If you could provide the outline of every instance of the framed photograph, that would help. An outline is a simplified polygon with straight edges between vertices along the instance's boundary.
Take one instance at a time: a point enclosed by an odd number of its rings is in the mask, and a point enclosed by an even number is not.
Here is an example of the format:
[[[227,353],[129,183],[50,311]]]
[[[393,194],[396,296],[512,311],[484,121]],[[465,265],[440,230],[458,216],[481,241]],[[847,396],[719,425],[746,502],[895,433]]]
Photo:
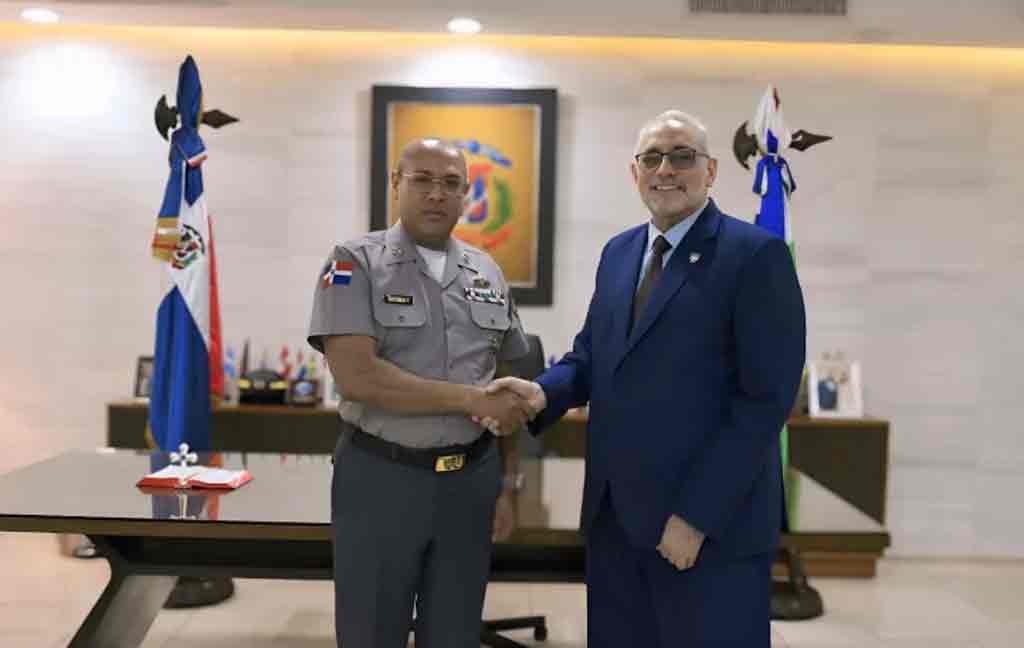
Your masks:
[[[830,356],[826,354],[825,358],[818,362],[810,364],[808,368],[808,382],[807,387],[809,406],[809,413],[811,417],[856,418],[864,417],[860,366],[858,362],[851,362],[840,356]]]
[[[315,379],[303,379],[289,381],[287,400],[288,404],[298,406],[314,406],[319,403],[321,396],[321,392],[319,381]]]
[[[396,221],[388,180],[403,146],[416,138],[433,137],[454,141],[467,157],[470,188],[464,200],[463,214],[452,235],[489,253],[501,267],[516,302],[528,305],[550,305],[552,301],[552,262],[555,218],[554,211],[557,105],[556,89],[419,88],[400,86],[373,86],[371,161],[371,230],[385,229]]]
[[[135,398],[149,398],[151,390],[153,371],[153,356],[138,356],[136,365],[133,394]]]

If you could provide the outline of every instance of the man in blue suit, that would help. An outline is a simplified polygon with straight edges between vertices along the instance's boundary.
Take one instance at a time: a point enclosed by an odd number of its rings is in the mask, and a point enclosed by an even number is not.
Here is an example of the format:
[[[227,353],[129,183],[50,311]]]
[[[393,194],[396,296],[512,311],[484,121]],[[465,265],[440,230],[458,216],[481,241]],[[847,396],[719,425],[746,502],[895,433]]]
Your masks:
[[[805,312],[800,287],[786,242],[761,229],[721,213],[708,194],[716,176],[717,161],[709,155],[706,130],[696,118],[670,110],[642,127],[630,172],[652,220],[613,237],[603,249],[587,318],[570,352],[534,382],[506,378],[493,383],[490,390],[511,389],[529,401],[536,416],[530,430],[536,433],[570,409],[590,402],[582,524],[587,546],[588,647],[595,648],[702,646],[770,647],[770,568],[782,527],[783,493],[779,436],[798,389],[805,358]]]

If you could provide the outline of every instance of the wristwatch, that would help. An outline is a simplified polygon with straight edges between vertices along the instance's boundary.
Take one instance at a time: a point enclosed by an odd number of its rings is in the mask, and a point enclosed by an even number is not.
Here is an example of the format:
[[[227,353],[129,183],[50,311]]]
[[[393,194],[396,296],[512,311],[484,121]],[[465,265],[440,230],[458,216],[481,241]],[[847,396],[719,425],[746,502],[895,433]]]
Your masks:
[[[525,483],[525,475],[522,473],[516,473],[514,474],[504,474],[502,478],[502,490],[517,493],[523,490]]]

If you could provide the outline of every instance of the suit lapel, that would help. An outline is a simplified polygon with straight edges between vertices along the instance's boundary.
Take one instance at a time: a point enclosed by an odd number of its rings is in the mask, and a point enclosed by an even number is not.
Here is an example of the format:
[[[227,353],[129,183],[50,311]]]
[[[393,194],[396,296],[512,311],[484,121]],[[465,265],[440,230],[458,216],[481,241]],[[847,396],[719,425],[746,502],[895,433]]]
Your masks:
[[[641,263],[643,263],[643,256],[647,249],[647,226],[636,227],[636,232],[627,244],[623,254],[622,271],[615,276],[615,283],[612,287],[611,312],[611,340],[614,344],[612,351],[615,355],[614,367],[619,365],[625,355],[630,333],[630,320],[633,315],[633,300],[636,296],[637,284],[640,279]]]
[[[615,365],[616,370],[625,357],[641,340],[688,278],[693,267],[699,263],[704,254],[705,241],[717,234],[721,216],[713,201],[709,201],[708,205],[672,254],[662,274],[659,278],[638,321],[634,324],[628,338],[624,352]],[[632,298],[626,315],[632,311]]]
[[[616,345],[614,351],[617,355],[616,362],[616,367],[625,353],[628,341],[630,320],[643,257],[647,246],[647,225],[637,229],[635,235],[627,243],[622,255],[623,260],[622,267],[623,271],[616,276],[616,282],[612,289],[613,298],[611,311],[613,320],[612,340]]]

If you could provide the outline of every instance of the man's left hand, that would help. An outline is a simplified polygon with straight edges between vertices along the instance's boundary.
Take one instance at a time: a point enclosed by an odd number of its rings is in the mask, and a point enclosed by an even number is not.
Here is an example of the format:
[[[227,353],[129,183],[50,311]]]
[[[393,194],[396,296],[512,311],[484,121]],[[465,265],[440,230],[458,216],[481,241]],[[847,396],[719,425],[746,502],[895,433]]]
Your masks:
[[[515,529],[517,525],[517,509],[518,505],[517,494],[513,491],[509,489],[503,489],[497,498],[492,538],[493,542],[503,542],[507,540]]]
[[[704,534],[691,526],[681,518],[673,514],[669,519],[665,527],[661,541],[657,548],[659,553],[679,570],[686,570],[693,566],[705,538]]]

